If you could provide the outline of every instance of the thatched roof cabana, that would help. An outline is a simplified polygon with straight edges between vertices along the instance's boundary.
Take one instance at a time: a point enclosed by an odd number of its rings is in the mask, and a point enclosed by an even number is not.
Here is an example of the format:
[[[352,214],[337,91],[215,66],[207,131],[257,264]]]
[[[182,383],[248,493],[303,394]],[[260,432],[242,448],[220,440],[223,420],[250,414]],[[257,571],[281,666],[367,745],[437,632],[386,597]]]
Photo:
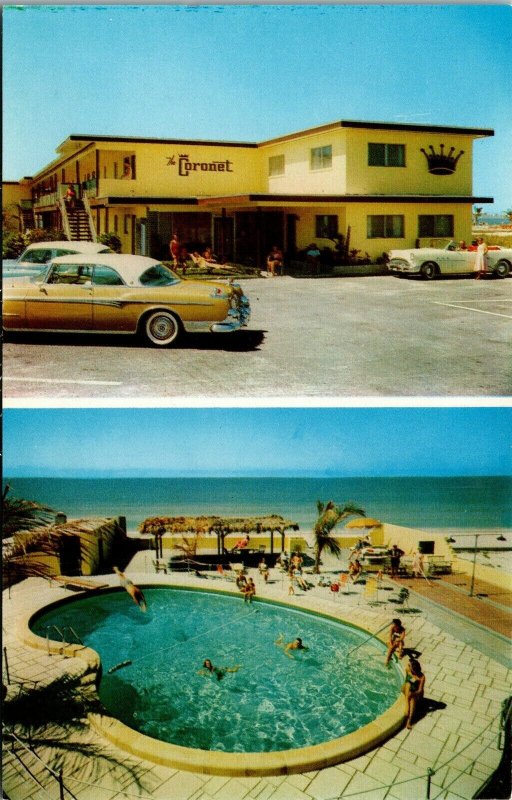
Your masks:
[[[220,555],[224,550],[224,538],[231,534],[247,534],[251,535],[270,534],[271,544],[271,550],[273,554],[274,534],[278,533],[281,537],[281,550],[284,550],[284,538],[287,531],[291,530],[296,531],[300,529],[298,523],[284,518],[278,515],[270,515],[263,517],[226,517],[210,516],[188,517],[181,516],[175,517],[160,516],[145,519],[139,526],[139,532],[162,537],[166,533],[184,535],[200,535],[209,534],[216,535],[218,552]]]
[[[50,525],[36,527],[26,530],[18,530],[10,539],[3,542],[3,573],[9,576],[7,583],[15,582],[11,577],[17,580],[32,575],[39,575],[46,577],[62,572],[73,575],[92,574],[103,566],[117,540],[126,537],[124,518],[102,517],[68,520],[62,515],[63,519]]]

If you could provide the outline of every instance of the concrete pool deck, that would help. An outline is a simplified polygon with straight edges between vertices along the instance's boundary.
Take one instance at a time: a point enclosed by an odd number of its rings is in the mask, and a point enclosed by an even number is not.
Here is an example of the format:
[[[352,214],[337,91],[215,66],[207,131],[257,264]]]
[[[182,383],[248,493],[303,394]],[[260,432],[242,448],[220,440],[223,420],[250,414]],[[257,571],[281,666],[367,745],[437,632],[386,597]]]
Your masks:
[[[62,767],[64,783],[76,798],[116,800],[126,797],[185,800],[250,798],[256,800],[329,800],[333,798],[425,798],[427,768],[433,768],[431,798],[470,798],[498,764],[501,754],[495,745],[501,701],[508,696],[511,676],[507,667],[491,657],[498,645],[490,648],[480,627],[457,620],[458,625],[471,631],[469,643],[452,634],[437,605],[425,603],[423,613],[402,615],[408,632],[407,645],[418,650],[427,679],[426,692],[429,710],[409,732],[403,729],[368,753],[336,766],[289,775],[244,777],[214,776],[174,769],[128,754],[105,740],[86,720],[63,733],[51,719],[43,732],[38,732],[37,756],[55,769]],[[4,643],[7,652],[11,683],[8,696],[19,691],[19,683],[37,681],[39,687],[70,673],[85,682],[89,679],[86,663],[77,658],[63,658],[25,645],[17,635],[18,622],[47,603],[75,594],[68,589],[48,585],[46,580],[32,578],[4,593],[3,615]],[[400,613],[381,591],[382,606],[369,606],[362,587],[350,588],[350,594],[335,595],[323,586],[288,598],[288,585],[274,569],[267,585],[253,572],[260,596],[335,616],[349,616],[354,624],[375,631]],[[18,757],[4,744],[3,786],[9,800],[27,800],[59,796],[57,782],[33,756],[17,748]],[[185,574],[150,574],[145,553],[138,553],[127,570],[134,582],[231,589],[233,584],[219,578],[207,579]],[[41,789],[20,764],[20,756],[45,787]],[[112,586],[119,585],[115,576],[107,577]],[[418,607],[416,595],[411,594],[411,606]],[[506,650],[504,637],[495,640]]]

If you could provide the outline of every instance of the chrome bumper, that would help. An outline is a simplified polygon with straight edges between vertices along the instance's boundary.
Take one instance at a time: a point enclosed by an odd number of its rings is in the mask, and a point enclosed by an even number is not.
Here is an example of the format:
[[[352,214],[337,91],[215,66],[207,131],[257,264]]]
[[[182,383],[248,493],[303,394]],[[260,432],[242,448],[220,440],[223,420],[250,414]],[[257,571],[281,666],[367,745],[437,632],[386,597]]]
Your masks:
[[[227,333],[236,331],[248,324],[250,317],[250,304],[248,298],[244,295],[240,295],[238,301],[237,306],[230,309],[226,318],[222,322],[214,323],[210,328],[211,332],[216,333]]]
[[[419,272],[419,266],[413,265],[408,262],[396,260],[397,261],[390,261],[387,266],[389,271],[394,272],[403,272],[412,273]]]

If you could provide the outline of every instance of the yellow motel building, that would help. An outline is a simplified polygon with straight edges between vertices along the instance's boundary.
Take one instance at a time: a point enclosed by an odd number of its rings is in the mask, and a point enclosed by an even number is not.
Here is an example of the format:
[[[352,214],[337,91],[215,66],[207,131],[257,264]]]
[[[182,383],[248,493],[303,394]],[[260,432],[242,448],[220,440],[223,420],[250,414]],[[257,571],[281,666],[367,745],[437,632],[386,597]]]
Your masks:
[[[282,247],[289,257],[314,242],[321,248],[332,247],[340,234],[348,247],[376,259],[390,249],[442,243],[452,238],[471,240],[472,204],[493,202],[493,198],[472,196],[473,140],[494,135],[493,129],[343,120],[257,143],[141,138],[71,134],[57,149],[57,158],[32,177],[3,184],[3,208],[19,207],[19,227],[63,228],[63,196],[72,182],[89,222],[88,237],[111,231],[121,238],[123,252],[167,258],[172,233],[192,251],[210,244],[222,259],[262,265],[273,243]]]

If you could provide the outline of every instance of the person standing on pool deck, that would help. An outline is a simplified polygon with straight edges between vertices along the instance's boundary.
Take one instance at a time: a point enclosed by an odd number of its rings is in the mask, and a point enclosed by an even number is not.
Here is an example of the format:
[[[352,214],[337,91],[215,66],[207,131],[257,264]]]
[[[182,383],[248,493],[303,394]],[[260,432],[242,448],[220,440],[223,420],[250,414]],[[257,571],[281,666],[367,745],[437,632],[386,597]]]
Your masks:
[[[400,561],[401,557],[404,555],[404,551],[399,548],[395,543],[389,552],[390,559],[391,573],[391,577],[397,577],[399,573]]]
[[[400,619],[393,619],[389,634],[387,655],[386,656],[385,665],[388,666],[392,655],[396,652],[399,658],[403,658],[403,651],[405,639],[405,628],[403,627]]]
[[[252,578],[249,576],[246,586],[242,590],[244,597],[244,602],[247,603],[247,602],[252,603],[252,599],[256,592],[256,587]]]
[[[402,687],[402,691],[405,695],[407,719],[406,725],[407,729],[412,729],[412,721],[419,701],[423,698],[424,692],[425,678],[420,663],[415,659],[411,658],[407,667],[405,681]]]
[[[114,565],[113,570],[119,577],[121,586],[125,589],[142,611],[146,612],[147,608],[147,604],[144,596],[141,590],[121,571]]]

